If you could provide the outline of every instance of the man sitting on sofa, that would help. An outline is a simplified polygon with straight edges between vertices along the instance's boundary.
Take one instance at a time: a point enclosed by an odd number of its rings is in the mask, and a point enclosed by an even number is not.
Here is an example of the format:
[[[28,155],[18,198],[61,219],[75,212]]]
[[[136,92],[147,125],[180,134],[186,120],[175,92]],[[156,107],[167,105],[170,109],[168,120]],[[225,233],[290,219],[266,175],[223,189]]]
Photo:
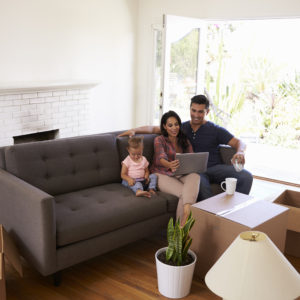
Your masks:
[[[193,146],[194,152],[209,152],[209,157],[207,171],[201,174],[200,187],[199,193],[197,201],[203,200],[213,196],[210,184],[215,183],[219,184],[228,177],[233,177],[237,178],[237,191],[245,194],[249,194],[252,184],[253,178],[251,173],[244,169],[238,173],[232,165],[226,165],[222,163],[219,149],[219,145],[224,144],[228,145],[237,150],[231,161],[236,161],[241,164],[245,164],[245,157],[244,152],[246,147],[242,140],[236,138],[228,131],[224,128],[204,119],[209,112],[209,102],[205,95],[196,95],[191,99],[190,112],[191,120],[183,123],[182,128]],[[144,126],[124,132],[119,136],[133,135],[137,133],[151,133],[160,134],[160,130],[158,126]]]

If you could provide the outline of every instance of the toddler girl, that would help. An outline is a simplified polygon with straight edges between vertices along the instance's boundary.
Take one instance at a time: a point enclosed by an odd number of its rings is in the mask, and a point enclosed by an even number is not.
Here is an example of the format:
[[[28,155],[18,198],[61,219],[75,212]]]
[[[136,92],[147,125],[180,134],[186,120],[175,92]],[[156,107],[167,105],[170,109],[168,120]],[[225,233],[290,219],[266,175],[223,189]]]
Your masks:
[[[149,163],[143,155],[143,137],[131,137],[128,141],[128,145],[127,149],[129,154],[122,162],[121,176],[123,185],[130,188],[134,192],[136,196],[142,196],[151,197],[151,194],[155,194],[157,180],[157,176],[154,174],[150,174],[148,169]]]

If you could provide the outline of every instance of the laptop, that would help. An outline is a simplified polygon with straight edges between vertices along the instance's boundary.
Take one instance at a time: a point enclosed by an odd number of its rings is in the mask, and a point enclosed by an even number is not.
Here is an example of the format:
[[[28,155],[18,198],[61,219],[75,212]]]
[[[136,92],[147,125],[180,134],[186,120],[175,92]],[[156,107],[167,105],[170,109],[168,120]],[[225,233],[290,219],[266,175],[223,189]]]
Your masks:
[[[174,176],[181,175],[183,175],[191,173],[201,173],[206,172],[207,168],[207,164],[209,155],[209,152],[200,152],[196,153],[177,153],[175,159],[179,159],[179,168],[175,171]]]

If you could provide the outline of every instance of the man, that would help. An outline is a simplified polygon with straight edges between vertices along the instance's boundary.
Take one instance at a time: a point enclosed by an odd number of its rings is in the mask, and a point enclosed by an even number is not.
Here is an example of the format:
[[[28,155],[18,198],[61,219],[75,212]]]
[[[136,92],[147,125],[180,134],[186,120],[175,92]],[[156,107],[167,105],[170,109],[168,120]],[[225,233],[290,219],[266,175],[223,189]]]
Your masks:
[[[244,153],[246,146],[241,140],[236,138],[228,131],[226,129],[206,120],[206,116],[209,112],[209,102],[205,95],[196,95],[191,99],[190,112],[191,120],[183,123],[182,128],[190,141],[193,147],[194,152],[209,152],[209,157],[207,171],[201,174],[200,187],[199,193],[197,201],[203,200],[213,196],[210,185],[210,183],[215,183],[219,184],[228,177],[233,177],[237,178],[237,191],[245,194],[249,194],[252,184],[253,178],[251,173],[244,169],[240,172],[237,172],[232,165],[226,165],[222,163],[220,154],[219,145],[226,144],[236,149],[236,152],[232,159],[233,163],[236,159],[238,163],[245,164],[245,157]],[[159,127],[153,126],[144,126],[125,132],[120,136],[129,135],[133,135],[136,133],[153,133],[160,134],[160,130]]]

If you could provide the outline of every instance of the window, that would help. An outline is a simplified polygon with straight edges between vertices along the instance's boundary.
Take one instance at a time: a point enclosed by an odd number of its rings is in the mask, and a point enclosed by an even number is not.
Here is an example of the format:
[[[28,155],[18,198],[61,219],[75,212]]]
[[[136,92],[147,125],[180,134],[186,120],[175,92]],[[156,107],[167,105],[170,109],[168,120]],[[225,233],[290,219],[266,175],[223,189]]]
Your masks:
[[[299,56],[300,50],[300,43],[296,36],[300,29],[300,19],[289,19],[213,22],[192,19],[188,25],[188,18],[170,16],[166,20],[166,28],[164,53],[163,98],[162,111],[172,109],[178,112],[183,121],[189,119],[189,101],[192,96],[205,90],[212,101],[209,119],[214,122],[229,129],[234,135],[243,139],[247,144],[246,168],[255,175],[293,183],[300,184],[300,62]]]

